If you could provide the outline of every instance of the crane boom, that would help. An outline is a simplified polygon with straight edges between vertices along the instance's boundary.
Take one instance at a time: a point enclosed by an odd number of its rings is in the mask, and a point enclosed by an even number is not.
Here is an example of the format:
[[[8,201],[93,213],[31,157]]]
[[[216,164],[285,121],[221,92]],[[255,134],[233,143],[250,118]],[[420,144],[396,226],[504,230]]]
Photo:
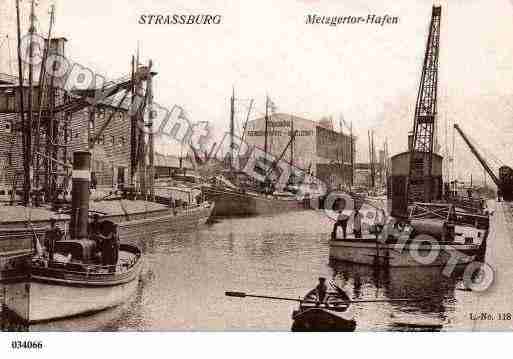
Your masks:
[[[498,177],[495,175],[487,163],[477,150],[469,140],[462,130],[458,125],[459,124],[454,124],[454,127],[463,139],[474,155],[478,160],[485,170],[489,175],[497,186],[498,188],[502,188],[502,184]]]
[[[434,144],[434,137],[437,106],[438,66],[441,17],[441,6],[433,6],[431,20],[418,92],[414,118],[413,135],[413,140],[410,157],[410,165],[407,186],[408,203],[418,201],[429,202],[432,198],[433,188],[432,167]]]

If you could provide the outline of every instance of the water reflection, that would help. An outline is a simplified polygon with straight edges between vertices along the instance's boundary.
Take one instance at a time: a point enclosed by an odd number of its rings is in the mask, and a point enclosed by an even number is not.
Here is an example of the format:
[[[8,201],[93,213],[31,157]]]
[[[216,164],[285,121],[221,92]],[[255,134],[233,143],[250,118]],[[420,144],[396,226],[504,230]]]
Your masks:
[[[7,308],[2,311],[0,323],[3,331],[31,331],[35,332],[72,331],[117,331],[131,329],[129,330],[137,329],[130,327],[134,317],[140,310],[139,306],[141,302],[141,298],[145,282],[141,281],[138,287],[136,296],[129,302],[117,307],[101,311],[97,313],[72,317],[64,319],[32,324],[28,324]],[[12,283],[4,287],[9,291],[13,290]],[[25,282],[16,284],[25,286]]]
[[[223,293],[230,290],[297,298],[302,296],[316,284],[318,275],[332,278],[354,298],[412,298],[429,297],[429,301],[401,303],[355,303],[354,308],[358,331],[397,330],[397,323],[441,323],[443,331],[449,328],[464,329],[469,324],[462,321],[467,315],[466,310],[473,309],[473,293],[454,290],[460,283],[462,269],[458,267],[450,277],[443,276],[440,268],[379,268],[329,260],[328,238],[333,223],[321,213],[307,211],[268,217],[254,217],[227,219],[188,233],[170,233],[144,241],[145,258],[148,267],[136,295],[131,302],[119,307],[93,315],[30,326],[30,330],[54,331],[69,330],[107,331],[128,330],[274,330],[289,331],[291,326],[291,314],[297,305],[291,302],[230,298]],[[407,330],[416,330],[410,325]]]
[[[330,265],[333,269],[333,277],[338,282],[356,299],[365,298],[388,299],[399,298],[424,299],[419,301],[364,304],[355,304],[361,308],[360,313],[365,324],[365,329],[375,329],[388,330],[397,323],[404,323],[421,326],[429,323],[441,325],[447,324],[450,313],[455,311],[456,307],[455,290],[461,283],[464,270],[464,266],[457,266],[451,276],[445,276],[441,267],[378,267],[355,264],[331,260]]]

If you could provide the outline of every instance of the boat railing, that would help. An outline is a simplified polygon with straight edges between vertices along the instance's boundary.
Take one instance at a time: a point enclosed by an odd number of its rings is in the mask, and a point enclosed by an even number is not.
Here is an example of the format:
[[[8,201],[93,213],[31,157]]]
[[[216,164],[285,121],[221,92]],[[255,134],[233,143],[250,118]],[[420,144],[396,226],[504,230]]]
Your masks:
[[[453,196],[448,196],[447,201],[455,206],[470,212],[478,213],[482,213],[484,206],[484,200],[480,198],[479,199],[467,197],[459,195]]]
[[[101,275],[112,275],[113,273],[117,273],[129,271],[138,261],[141,255],[138,254],[126,259],[120,259],[117,264],[112,265],[96,264],[88,263],[66,262],[56,261],[53,263],[62,266],[62,268],[57,267],[49,268],[58,271],[69,274],[74,274],[88,277],[88,276],[92,275],[96,276]],[[76,268],[80,266],[81,270],[75,270],[66,268],[68,265]],[[45,264],[48,264],[47,260]]]
[[[452,220],[456,225],[469,225],[474,227],[478,229],[489,229],[489,217],[486,215],[475,214],[471,213],[467,213],[456,211]]]

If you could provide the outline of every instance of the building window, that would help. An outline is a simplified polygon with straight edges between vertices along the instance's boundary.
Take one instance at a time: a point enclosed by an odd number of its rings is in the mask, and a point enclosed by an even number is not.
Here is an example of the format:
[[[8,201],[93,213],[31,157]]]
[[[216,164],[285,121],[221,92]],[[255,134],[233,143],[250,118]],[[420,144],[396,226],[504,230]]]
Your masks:
[[[125,144],[125,139],[124,137],[120,137],[120,139],[119,143],[120,147],[123,147]]]

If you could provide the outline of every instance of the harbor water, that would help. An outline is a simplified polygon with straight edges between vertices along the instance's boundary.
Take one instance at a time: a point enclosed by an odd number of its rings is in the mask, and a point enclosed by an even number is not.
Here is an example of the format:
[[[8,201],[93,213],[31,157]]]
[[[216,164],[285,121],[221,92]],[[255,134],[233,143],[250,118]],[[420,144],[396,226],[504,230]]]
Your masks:
[[[445,276],[440,268],[383,268],[330,261],[328,241],[333,222],[321,211],[308,211],[285,213],[280,215],[222,219],[189,233],[171,233],[145,241],[146,267],[136,295],[131,301],[119,307],[91,315],[34,325],[25,329],[38,331],[85,330],[123,331],[224,330],[230,331],[255,330],[288,331],[291,326],[291,313],[298,306],[295,302],[249,298],[231,298],[224,295],[225,291],[242,291],[247,293],[298,298],[315,286],[318,277],[323,276],[332,279],[354,299],[429,298],[421,302],[371,303],[357,303],[353,305],[358,331],[377,331],[412,330],[409,324],[436,324],[441,331],[496,330],[511,330],[513,321],[496,317],[499,313],[510,314],[513,310],[505,291],[513,287],[513,281],[508,264],[513,252],[504,211],[498,209],[492,220],[487,259],[496,271],[496,282],[485,292],[462,291],[462,268],[457,268],[451,276]],[[496,316],[493,320],[476,320],[475,314],[485,312]],[[9,328],[8,319],[4,319],[3,328]]]

